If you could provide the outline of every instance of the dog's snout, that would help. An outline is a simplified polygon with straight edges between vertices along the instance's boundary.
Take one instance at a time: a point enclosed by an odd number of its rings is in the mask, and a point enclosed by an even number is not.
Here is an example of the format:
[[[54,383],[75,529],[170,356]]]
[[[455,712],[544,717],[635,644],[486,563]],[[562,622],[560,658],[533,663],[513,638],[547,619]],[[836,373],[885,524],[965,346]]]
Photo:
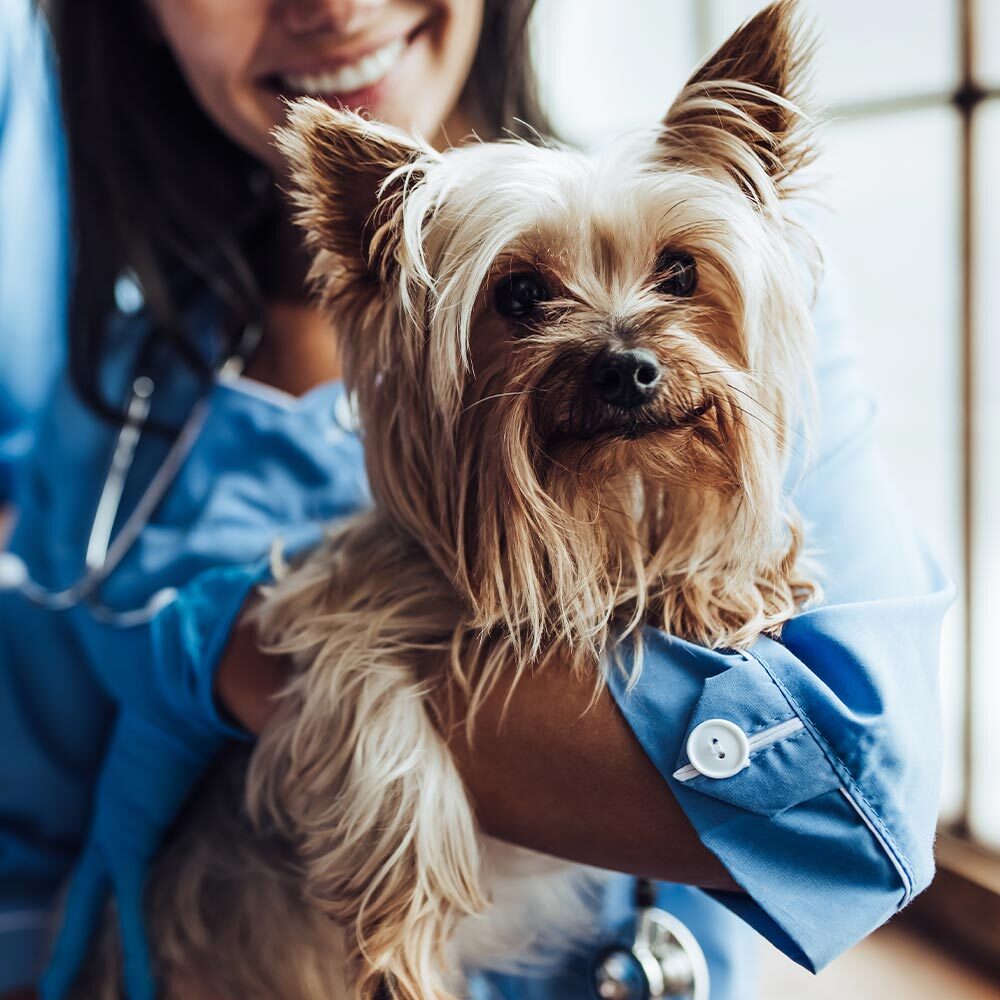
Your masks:
[[[639,407],[648,402],[654,395],[662,374],[660,363],[652,352],[642,349],[619,349],[609,348],[602,352],[593,363],[591,378],[592,385],[601,399],[608,404],[628,409]]]

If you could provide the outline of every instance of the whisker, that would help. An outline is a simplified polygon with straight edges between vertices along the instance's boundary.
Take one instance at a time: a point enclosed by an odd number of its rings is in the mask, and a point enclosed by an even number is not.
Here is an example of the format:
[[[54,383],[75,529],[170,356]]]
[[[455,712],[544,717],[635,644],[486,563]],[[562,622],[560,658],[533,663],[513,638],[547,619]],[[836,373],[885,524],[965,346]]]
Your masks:
[[[735,367],[726,367],[709,370],[696,370],[696,374],[702,375],[721,374],[758,374],[773,375],[778,373],[777,370],[757,369],[751,369],[733,366]]]
[[[780,435],[781,429],[779,422],[776,421],[772,423],[760,414],[747,409],[734,402],[733,405],[735,409],[747,417],[751,417],[759,422],[777,436]],[[763,411],[766,413],[770,412],[765,410]]]
[[[772,428],[777,434],[777,427],[783,422],[778,414],[763,405],[750,393],[736,386],[730,385],[730,388],[744,396],[752,402],[762,411],[772,417],[776,423]],[[797,427],[793,427],[786,425],[790,435],[800,438],[806,446],[811,448],[812,444],[808,437]]]
[[[710,370],[696,370],[696,374],[700,376],[716,374],[773,374],[773,371],[758,369],[722,368]],[[762,411],[773,417],[778,424],[782,422],[780,417],[777,413],[765,406],[751,393],[729,382],[727,387],[744,396]],[[806,446],[811,448],[812,444],[808,437],[800,428],[788,425],[789,436],[799,437]],[[777,425],[771,430],[777,433]]]
[[[770,423],[761,416],[743,408],[734,402],[735,409],[745,416],[756,420],[776,436],[780,436],[780,429],[776,426]],[[805,461],[808,457],[806,453],[798,448],[795,444],[790,442],[789,445],[790,450],[799,458]]]
[[[579,470],[573,470],[562,463],[554,459],[544,448],[539,446],[538,450],[542,457],[544,458],[553,465],[567,473],[569,475],[579,478],[580,474]]]
[[[464,413],[481,404],[492,400],[508,396],[516,396],[535,393],[537,390],[533,388],[522,389],[496,393],[482,398],[474,402],[463,408],[462,412]]]

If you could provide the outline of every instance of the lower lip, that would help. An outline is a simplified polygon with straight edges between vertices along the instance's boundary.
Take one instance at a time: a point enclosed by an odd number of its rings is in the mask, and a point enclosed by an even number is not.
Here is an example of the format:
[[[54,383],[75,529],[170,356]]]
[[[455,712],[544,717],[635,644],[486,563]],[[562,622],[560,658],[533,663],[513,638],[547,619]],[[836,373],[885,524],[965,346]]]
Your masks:
[[[407,35],[405,48],[383,77],[376,83],[352,92],[336,93],[307,93],[288,89],[279,84],[269,84],[268,89],[286,99],[294,99],[304,97],[311,97],[328,103],[331,107],[358,110],[364,109],[375,110],[384,102],[394,86],[396,79],[410,56],[415,44],[423,33],[426,26],[422,25]]]

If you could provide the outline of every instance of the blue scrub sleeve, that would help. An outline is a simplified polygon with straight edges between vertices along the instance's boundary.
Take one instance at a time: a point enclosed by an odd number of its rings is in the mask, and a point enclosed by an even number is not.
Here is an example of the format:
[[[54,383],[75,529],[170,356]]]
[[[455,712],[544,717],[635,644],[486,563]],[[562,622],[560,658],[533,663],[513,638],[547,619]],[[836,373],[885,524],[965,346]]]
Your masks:
[[[612,677],[612,691],[622,712],[706,846],[716,854],[746,894],[713,894],[793,960],[815,972],[886,920],[931,881],[941,758],[938,707],[938,675],[941,621],[954,593],[952,586],[923,547],[890,481],[875,440],[875,409],[861,382],[837,301],[828,289],[816,312],[821,358],[818,368],[820,423],[817,457],[790,489],[807,525],[807,545],[815,551],[823,572],[824,602],[799,614],[785,626],[780,641],[762,638],[748,654],[711,651],[648,629],[643,673],[633,690],[622,675]],[[740,772],[724,778],[712,775],[726,769],[707,766],[698,735],[718,728],[695,729],[714,720],[735,724],[745,737],[750,760]]]
[[[270,576],[267,560],[246,566],[229,566],[205,572],[176,593],[175,599],[159,611],[147,627],[109,631],[103,642],[100,677],[119,709],[99,776],[87,842],[72,875],[63,922],[41,986],[44,1000],[60,1000],[73,983],[86,957],[109,894],[114,896],[124,950],[124,977],[130,1000],[155,1000],[157,989],[144,925],[143,895],[147,867],[192,791],[227,739],[247,737],[221,715],[211,690],[215,670],[238,614],[255,587]]]
[[[12,496],[15,470],[32,445],[34,420],[61,366],[64,349],[68,259],[68,220],[65,152],[50,49],[44,25],[32,0],[5,0],[0,6],[0,295],[0,504]]]

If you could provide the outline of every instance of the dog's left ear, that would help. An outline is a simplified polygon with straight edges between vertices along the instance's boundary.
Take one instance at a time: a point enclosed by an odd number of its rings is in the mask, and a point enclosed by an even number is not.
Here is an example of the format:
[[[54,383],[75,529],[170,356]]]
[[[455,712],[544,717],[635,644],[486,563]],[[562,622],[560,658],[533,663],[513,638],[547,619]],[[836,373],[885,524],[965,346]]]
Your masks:
[[[305,229],[307,242],[317,256],[316,271],[321,281],[378,279],[387,287],[395,272],[395,253],[398,242],[398,210],[404,186],[420,175],[419,162],[436,153],[403,132],[350,111],[333,109],[319,100],[305,98],[290,104],[286,126],[274,131],[277,146],[289,162],[292,185],[290,196],[298,209],[297,222]]]
[[[669,110],[658,138],[658,154],[669,163],[716,173],[722,168],[757,202],[764,205],[782,193],[791,175],[811,159],[810,125],[801,107],[814,45],[801,23],[798,0],[777,0],[746,22],[695,72]]]

